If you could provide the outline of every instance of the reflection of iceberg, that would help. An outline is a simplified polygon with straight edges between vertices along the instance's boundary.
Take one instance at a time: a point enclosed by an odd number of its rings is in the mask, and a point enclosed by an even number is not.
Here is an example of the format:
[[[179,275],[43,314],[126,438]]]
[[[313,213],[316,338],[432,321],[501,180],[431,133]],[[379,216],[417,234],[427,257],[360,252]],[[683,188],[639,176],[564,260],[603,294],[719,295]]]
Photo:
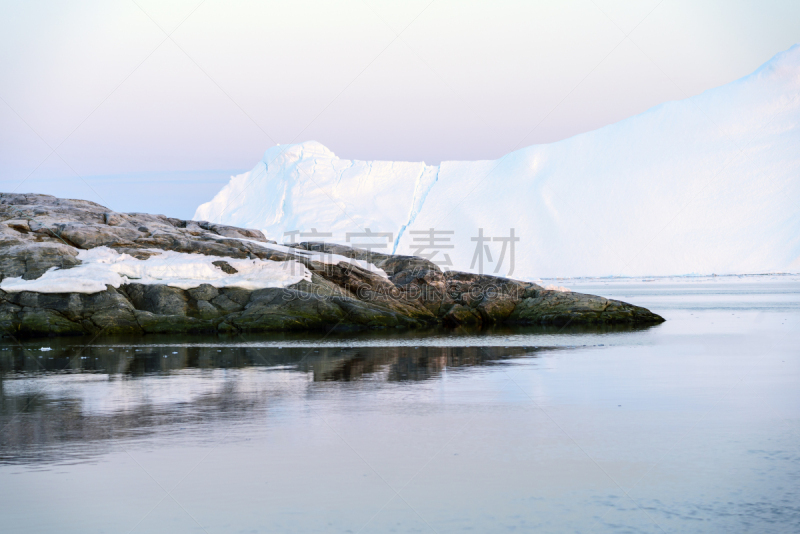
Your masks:
[[[450,251],[455,269],[469,269],[478,227],[491,236],[507,236],[511,227],[521,239],[517,246],[515,277],[526,278],[562,276],[651,275],[698,273],[750,273],[800,270],[800,78],[800,46],[795,45],[743,79],[681,101],[665,103],[626,120],[552,144],[524,148],[495,161],[444,162],[439,166],[401,162],[344,161],[317,142],[270,148],[254,170],[235,177],[211,201],[199,207],[194,218],[263,230],[271,238],[281,240],[285,231],[315,229],[334,232],[334,240],[344,242],[346,232],[370,229],[393,233],[396,253],[412,253],[410,230],[455,230]]]

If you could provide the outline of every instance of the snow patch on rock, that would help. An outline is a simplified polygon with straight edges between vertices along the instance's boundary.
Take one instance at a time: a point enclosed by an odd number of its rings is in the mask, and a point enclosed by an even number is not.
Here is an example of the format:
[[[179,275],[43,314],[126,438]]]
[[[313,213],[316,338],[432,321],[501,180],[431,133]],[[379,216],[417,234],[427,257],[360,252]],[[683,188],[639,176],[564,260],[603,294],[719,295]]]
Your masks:
[[[121,254],[107,247],[99,247],[78,252],[78,258],[82,263],[70,269],[51,268],[37,279],[25,280],[20,277],[3,279],[0,283],[0,289],[9,293],[28,291],[43,293],[80,293],[89,294],[105,291],[108,284],[116,288],[131,282],[142,284],[161,284],[188,290],[206,283],[217,288],[234,287],[250,290],[286,287],[304,280],[311,281],[311,273],[301,264],[294,261],[279,262],[259,259],[237,259],[167,251],[151,251],[158,253],[142,261],[127,254]],[[212,262],[223,261],[238,272],[229,275]]]

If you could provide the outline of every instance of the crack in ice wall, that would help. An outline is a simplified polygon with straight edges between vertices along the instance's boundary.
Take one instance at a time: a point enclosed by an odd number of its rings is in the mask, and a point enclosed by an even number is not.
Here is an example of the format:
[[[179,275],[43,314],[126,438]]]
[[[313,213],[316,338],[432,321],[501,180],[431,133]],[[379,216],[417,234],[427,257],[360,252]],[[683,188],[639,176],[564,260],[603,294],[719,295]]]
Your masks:
[[[397,235],[393,244],[392,254],[396,254],[400,242],[406,229],[414,223],[418,215],[421,210],[430,191],[438,179],[440,166],[425,166],[416,180],[413,199],[411,205],[407,221],[400,228],[397,232]],[[425,180],[426,174],[434,178]]]

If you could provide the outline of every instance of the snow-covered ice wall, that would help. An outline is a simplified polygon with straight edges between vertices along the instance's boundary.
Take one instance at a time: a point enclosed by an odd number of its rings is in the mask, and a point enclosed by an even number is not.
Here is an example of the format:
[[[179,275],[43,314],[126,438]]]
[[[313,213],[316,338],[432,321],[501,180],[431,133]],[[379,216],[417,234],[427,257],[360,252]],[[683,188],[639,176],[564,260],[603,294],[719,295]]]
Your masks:
[[[269,237],[283,242],[285,231],[333,231],[332,241],[346,243],[345,233],[370,230],[393,233],[393,242],[386,251],[402,254],[414,253],[411,230],[454,230],[448,252],[456,269],[470,270],[480,227],[488,237],[507,237],[513,227],[517,236],[514,277],[532,279],[539,277],[800,272],[800,46],[794,45],[745,78],[684,100],[665,103],[632,118],[555,143],[527,147],[493,161],[443,162],[437,167],[422,163],[342,160],[317,142],[271,147],[252,171],[235,177],[209,202],[198,207],[195,219],[260,229]],[[489,242],[493,263],[484,260],[484,272],[494,273],[502,242]],[[497,274],[508,275],[510,263],[507,255]]]

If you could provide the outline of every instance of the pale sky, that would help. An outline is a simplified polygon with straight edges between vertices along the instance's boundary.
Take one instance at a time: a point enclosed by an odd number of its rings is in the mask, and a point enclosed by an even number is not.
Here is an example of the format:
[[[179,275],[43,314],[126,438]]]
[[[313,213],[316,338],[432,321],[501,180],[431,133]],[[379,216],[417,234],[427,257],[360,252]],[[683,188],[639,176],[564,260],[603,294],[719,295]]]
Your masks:
[[[318,140],[343,158],[426,161],[493,159],[519,147],[555,141],[632,116],[664,101],[684,98],[749,74],[775,54],[800,41],[800,1],[590,0],[468,2],[461,0],[235,2],[227,1],[106,0],[97,2],[0,2],[0,191],[39,192],[97,201],[119,211],[149,211],[190,218],[197,205],[210,199],[231,174],[251,169],[272,144]]]

